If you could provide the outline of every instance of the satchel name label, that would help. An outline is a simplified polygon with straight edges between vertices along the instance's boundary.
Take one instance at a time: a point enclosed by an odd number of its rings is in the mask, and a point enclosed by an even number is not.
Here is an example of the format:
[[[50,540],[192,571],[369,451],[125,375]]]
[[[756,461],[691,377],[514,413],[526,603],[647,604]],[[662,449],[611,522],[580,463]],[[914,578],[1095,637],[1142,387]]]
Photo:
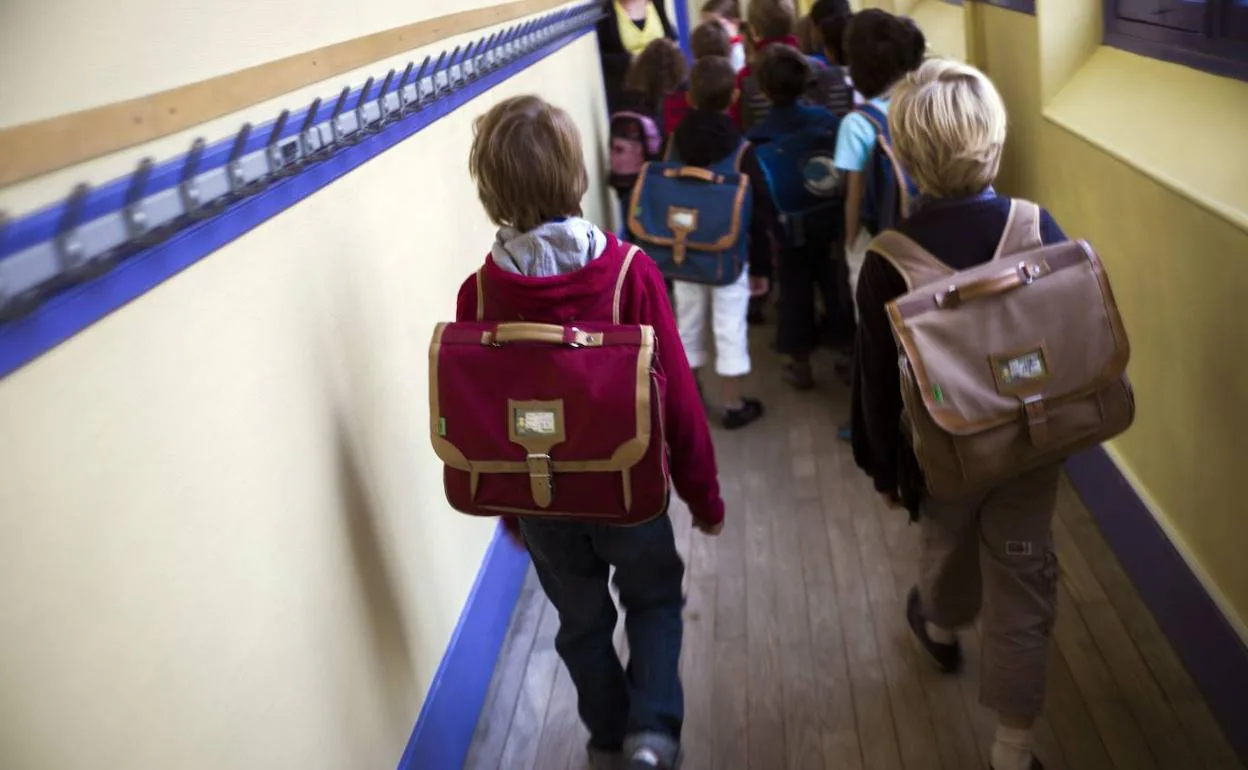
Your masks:
[[[1031,351],[1005,359],[998,359],[998,378],[1001,383],[1008,385],[1014,385],[1045,378],[1048,374],[1047,365],[1042,349],[1036,349]]]
[[[556,416],[555,412],[546,410],[515,409],[515,431],[518,436],[548,436],[557,434]]]

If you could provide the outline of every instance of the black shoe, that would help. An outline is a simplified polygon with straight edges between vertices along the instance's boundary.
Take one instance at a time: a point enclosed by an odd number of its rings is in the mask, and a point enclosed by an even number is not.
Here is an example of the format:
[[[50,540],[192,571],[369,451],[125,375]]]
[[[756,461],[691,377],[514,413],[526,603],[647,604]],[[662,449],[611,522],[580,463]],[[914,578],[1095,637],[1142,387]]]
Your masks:
[[[783,369],[782,376],[785,382],[797,390],[804,391],[812,389],[815,385],[812,368],[809,362],[789,362]]]
[[[906,611],[907,619],[912,631],[926,652],[940,670],[945,673],[954,673],[960,669],[962,661],[960,645],[956,640],[951,644],[943,644],[933,641],[929,636],[926,629],[926,622],[922,614],[919,593],[917,588],[912,588],[908,596]]]
[[[1037,757],[1033,755],[1029,770],[1045,770],[1044,766]],[[991,765],[990,766],[990,770],[994,770]]]
[[[736,409],[726,410],[723,417],[723,427],[728,430],[736,430],[744,427],[762,417],[764,412],[763,404],[756,399],[744,398],[742,402],[742,406]]]

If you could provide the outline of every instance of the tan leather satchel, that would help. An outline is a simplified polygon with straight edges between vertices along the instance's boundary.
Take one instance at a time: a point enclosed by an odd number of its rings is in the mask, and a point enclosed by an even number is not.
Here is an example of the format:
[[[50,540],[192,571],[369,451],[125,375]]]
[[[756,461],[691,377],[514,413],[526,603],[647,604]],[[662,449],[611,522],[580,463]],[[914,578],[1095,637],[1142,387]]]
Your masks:
[[[1125,432],[1134,418],[1134,396],[1125,372],[1131,350],[1103,265],[1088,243],[1077,240],[1043,247],[1039,231],[1040,209],[1033,203],[1015,200],[993,261],[958,273],[898,231],[884,231],[872,243],[870,249],[884,258],[905,278],[909,292],[888,305],[889,319],[901,353],[901,386],[904,406],[903,425],[926,478],[928,493],[936,500],[956,499],[978,492]]]

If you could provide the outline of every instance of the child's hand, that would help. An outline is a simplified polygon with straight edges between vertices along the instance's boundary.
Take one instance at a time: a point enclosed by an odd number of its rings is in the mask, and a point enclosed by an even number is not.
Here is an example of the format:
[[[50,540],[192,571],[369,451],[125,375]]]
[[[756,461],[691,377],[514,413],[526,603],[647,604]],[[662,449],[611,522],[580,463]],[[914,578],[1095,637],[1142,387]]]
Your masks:
[[[722,519],[719,523],[712,525],[706,523],[699,519],[694,518],[694,527],[704,534],[712,537],[717,536],[722,532],[724,525]]]
[[[750,276],[749,281],[751,297],[758,297],[766,295],[769,289],[769,280],[765,277]]]

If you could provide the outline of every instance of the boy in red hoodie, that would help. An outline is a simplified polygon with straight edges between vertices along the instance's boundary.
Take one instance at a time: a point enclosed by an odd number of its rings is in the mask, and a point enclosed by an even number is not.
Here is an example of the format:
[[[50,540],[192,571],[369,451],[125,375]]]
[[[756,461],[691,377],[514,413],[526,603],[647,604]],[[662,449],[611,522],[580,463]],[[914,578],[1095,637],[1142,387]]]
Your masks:
[[[662,276],[651,259],[640,253],[623,269],[628,246],[581,217],[580,202],[589,186],[580,136],[569,115],[534,95],[506,99],[477,120],[469,165],[487,215],[500,228],[481,273],[485,320],[563,324],[611,320],[612,297],[619,297],[620,323],[652,325],[657,341],[657,364],[666,378],[666,430],[674,487],[690,508],[697,528],[712,536],[722,530],[724,511],[708,425],[691,369],[684,356]],[[561,620],[555,644],[577,690],[579,713],[590,734],[589,750],[592,767],[672,770],[678,762],[684,698],[678,672],[682,637],[682,582],[684,566],[676,548],[671,521],[666,515],[636,527],[621,527],[532,518],[504,521],[530,551],[539,579]],[[621,664],[611,640],[618,615],[607,585],[611,566],[622,605],[631,654],[627,670]],[[458,296],[457,319],[477,318],[477,277],[464,282]]]

